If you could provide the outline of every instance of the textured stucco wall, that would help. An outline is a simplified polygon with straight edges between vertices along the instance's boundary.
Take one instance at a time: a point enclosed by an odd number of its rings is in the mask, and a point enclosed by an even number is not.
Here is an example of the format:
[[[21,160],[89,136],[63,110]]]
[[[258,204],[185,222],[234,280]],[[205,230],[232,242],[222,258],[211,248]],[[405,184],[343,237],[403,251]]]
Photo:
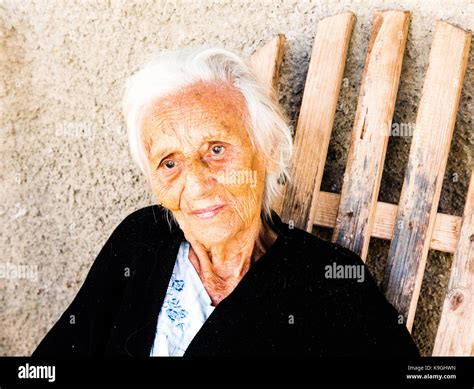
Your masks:
[[[474,7],[472,1],[409,1],[401,2],[373,1],[250,1],[245,0],[197,1],[19,1],[5,0],[0,3],[0,93],[1,111],[0,264],[30,271],[15,278],[0,278],[0,355],[28,355],[71,301],[81,284],[92,262],[114,227],[130,212],[154,201],[137,169],[130,160],[120,108],[123,80],[160,49],[205,44],[222,46],[246,56],[275,34],[282,33],[287,37],[280,88],[281,101],[294,125],[297,117],[316,24],[321,18],[350,10],[357,16],[344,77],[348,81],[341,94],[322,190],[340,192],[362,70],[374,11],[382,9],[404,9],[413,12],[394,121],[400,123],[414,123],[436,19],[442,19],[472,31],[474,27]],[[443,212],[461,215],[473,154],[472,106],[474,65],[472,48],[439,209]],[[439,309],[446,287],[451,256],[430,252],[413,334],[425,354],[430,353],[439,316]],[[398,201],[411,138],[407,137],[390,138],[380,200],[394,203]],[[368,261],[380,282],[389,243],[373,239]],[[316,229],[317,234],[328,236],[330,230]]]

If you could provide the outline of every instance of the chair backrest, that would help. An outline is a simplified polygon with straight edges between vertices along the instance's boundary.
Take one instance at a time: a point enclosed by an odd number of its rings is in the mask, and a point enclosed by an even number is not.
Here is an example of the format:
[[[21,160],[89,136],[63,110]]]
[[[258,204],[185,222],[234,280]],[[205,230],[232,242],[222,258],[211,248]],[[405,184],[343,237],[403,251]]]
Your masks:
[[[291,169],[291,180],[282,187],[283,196],[273,206],[284,221],[311,232],[314,225],[334,228],[332,240],[356,252],[365,261],[371,236],[391,240],[383,287],[386,296],[404,318],[407,328],[411,331],[429,248],[454,254],[449,284],[436,337],[433,355],[474,355],[474,178],[472,172],[463,217],[441,214],[437,210],[468,58],[471,37],[470,33],[442,21],[437,22],[415,126],[411,128],[412,142],[399,203],[395,205],[377,201],[400,77],[409,24],[410,13],[402,11],[380,11],[375,14],[366,58],[341,194],[320,191],[320,187],[355,16],[349,12],[319,20],[313,45],[295,137],[295,154]],[[285,40],[284,35],[279,35],[252,54],[251,63],[258,77],[276,91]]]

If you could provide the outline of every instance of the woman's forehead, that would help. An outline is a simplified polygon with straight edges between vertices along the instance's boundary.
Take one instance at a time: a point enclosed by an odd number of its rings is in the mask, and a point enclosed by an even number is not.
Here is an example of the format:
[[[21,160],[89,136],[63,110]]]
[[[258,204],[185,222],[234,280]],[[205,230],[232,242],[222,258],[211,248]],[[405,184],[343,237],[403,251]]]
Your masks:
[[[199,81],[163,97],[156,99],[149,104],[149,109],[147,110],[149,114],[159,116],[163,113],[175,113],[179,114],[181,110],[198,109],[211,112],[216,110],[225,113],[233,113],[237,112],[243,115],[245,104],[245,100],[242,94],[232,86],[224,83],[206,83]]]
[[[144,111],[142,126],[144,138],[153,138],[158,135],[180,136],[185,135],[192,136],[193,129],[199,129],[199,133],[206,132],[212,133],[227,132],[233,133],[241,131],[244,120],[245,108],[243,96],[232,87],[225,85],[213,85],[199,83],[186,88],[167,97],[152,102]]]

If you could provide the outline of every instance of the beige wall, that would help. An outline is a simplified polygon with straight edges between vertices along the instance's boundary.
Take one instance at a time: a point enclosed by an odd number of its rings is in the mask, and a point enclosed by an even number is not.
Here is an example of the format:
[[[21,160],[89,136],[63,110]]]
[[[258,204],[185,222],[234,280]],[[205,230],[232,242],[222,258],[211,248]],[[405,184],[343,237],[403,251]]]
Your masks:
[[[113,228],[131,211],[153,202],[144,180],[130,160],[120,108],[123,80],[160,49],[205,44],[223,46],[247,57],[263,42],[278,33],[286,34],[287,40],[280,89],[281,102],[294,124],[297,116],[315,28],[321,18],[350,10],[357,15],[345,75],[349,81],[342,91],[322,189],[339,193],[373,12],[382,9],[403,9],[413,11],[394,122],[414,123],[436,19],[440,18],[472,31],[474,27],[474,4],[470,1],[409,1],[403,2],[373,1],[263,1],[231,0],[209,1],[20,1],[5,0],[0,3],[0,93],[1,111],[0,264],[4,266],[25,266],[31,273],[12,278],[0,278],[0,355],[28,355],[74,297],[95,257]],[[473,151],[472,107],[474,63],[471,50],[450,158],[440,203],[440,211],[461,216]],[[430,253],[414,330],[415,339],[424,353],[430,353],[442,298],[447,284],[451,256]],[[398,199],[410,143],[410,137],[390,138],[380,200],[396,203]],[[368,261],[379,281],[389,243],[373,239]],[[328,231],[318,230],[317,234],[327,235]]]

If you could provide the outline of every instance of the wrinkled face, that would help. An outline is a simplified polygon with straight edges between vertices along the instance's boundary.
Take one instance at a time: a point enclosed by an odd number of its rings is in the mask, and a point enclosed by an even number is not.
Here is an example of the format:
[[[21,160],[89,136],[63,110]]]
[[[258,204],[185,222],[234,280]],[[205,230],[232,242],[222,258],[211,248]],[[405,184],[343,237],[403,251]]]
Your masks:
[[[221,84],[213,84],[198,82],[169,97],[155,101],[144,110],[142,126],[142,139],[148,154],[151,174],[150,180],[153,191],[161,204],[172,212],[186,236],[190,235],[206,246],[224,242],[240,231],[246,229],[260,217],[265,175],[265,171],[263,158],[254,152],[243,119],[246,114],[243,96],[232,87]]]

